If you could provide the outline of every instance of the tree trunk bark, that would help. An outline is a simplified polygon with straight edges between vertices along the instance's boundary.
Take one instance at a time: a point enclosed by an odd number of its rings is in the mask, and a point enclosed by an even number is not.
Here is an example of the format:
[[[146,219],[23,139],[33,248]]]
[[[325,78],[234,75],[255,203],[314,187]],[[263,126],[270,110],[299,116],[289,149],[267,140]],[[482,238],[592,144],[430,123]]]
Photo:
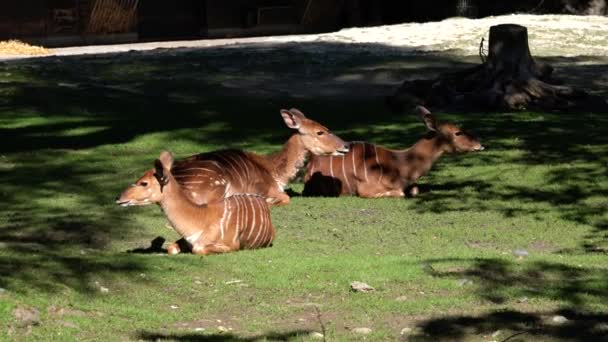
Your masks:
[[[562,110],[579,107],[589,108],[590,104],[594,106],[608,107],[605,100],[596,98],[592,100],[585,92],[568,87],[551,84],[556,82],[551,78],[553,68],[549,65],[536,62],[530,52],[526,27],[513,24],[503,24],[490,27],[488,57],[481,55],[483,64],[464,70],[445,74],[434,80],[422,80],[406,81],[388,101],[390,106],[399,109],[404,105],[453,106],[463,108],[478,107],[514,110],[532,108],[547,110]]]

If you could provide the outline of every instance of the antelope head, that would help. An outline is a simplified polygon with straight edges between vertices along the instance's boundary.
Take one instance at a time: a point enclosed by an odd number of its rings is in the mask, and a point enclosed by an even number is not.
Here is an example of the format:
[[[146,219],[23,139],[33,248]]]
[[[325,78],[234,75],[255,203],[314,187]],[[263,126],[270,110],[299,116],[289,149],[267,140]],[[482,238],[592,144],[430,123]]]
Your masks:
[[[284,109],[280,112],[287,127],[296,130],[306,150],[315,155],[343,155],[348,152],[349,148],[347,144],[340,138],[331,132],[328,128],[313,120],[306,118],[304,114],[297,109],[293,108],[289,110]]]
[[[162,152],[159,159],[155,160],[155,169],[149,170],[133,184],[123,191],[120,196],[116,199],[116,203],[123,207],[132,206],[146,205],[154,203],[158,203],[164,198],[163,188],[167,185],[173,161],[172,155],[168,152]]]
[[[460,153],[478,151],[484,150],[484,147],[476,137],[464,131],[456,125],[451,123],[440,123],[429,110],[422,106],[417,106],[416,109],[417,114],[429,130],[435,132],[444,151],[450,153]]]

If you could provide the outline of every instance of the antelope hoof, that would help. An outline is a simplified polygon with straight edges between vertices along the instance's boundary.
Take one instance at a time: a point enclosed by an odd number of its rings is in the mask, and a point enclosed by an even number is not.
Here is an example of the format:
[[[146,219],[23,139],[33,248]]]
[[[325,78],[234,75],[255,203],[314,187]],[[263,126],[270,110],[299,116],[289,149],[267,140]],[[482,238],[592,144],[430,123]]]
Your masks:
[[[419,194],[419,190],[418,186],[414,186],[410,188],[409,192],[409,196],[414,197],[418,195]]]
[[[173,243],[175,244],[170,245],[167,250],[169,255],[175,255],[180,253],[182,251],[177,243]]]

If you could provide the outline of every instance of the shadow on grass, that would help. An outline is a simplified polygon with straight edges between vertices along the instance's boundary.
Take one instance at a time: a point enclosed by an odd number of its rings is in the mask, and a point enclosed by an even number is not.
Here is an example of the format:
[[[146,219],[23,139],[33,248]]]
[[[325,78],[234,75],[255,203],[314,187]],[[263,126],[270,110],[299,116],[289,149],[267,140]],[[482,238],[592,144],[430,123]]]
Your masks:
[[[408,338],[408,341],[448,341],[460,340],[473,335],[484,335],[488,338],[492,338],[504,341],[560,340],[565,341],[606,341],[608,332],[606,325],[608,321],[608,315],[602,314],[584,314],[569,310],[562,310],[540,314],[533,314],[510,310],[494,311],[480,316],[465,315],[446,317],[422,322],[419,326],[420,332]],[[549,318],[556,315],[566,317],[569,321],[560,324],[553,322]],[[491,336],[498,332],[498,337]]]
[[[412,50],[375,44],[353,45],[322,43],[300,43],[276,47],[254,46],[205,49],[176,54],[170,51],[160,54],[130,53],[101,57],[69,57],[0,64],[0,72],[5,79],[0,94],[0,180],[4,205],[0,210],[3,217],[0,240],[11,254],[3,263],[0,287],[17,278],[33,287],[49,289],[46,279],[32,276],[33,270],[46,268],[58,283],[86,292],[89,275],[104,269],[110,272],[131,272],[140,267],[135,260],[114,265],[94,265],[73,255],[81,248],[104,249],[113,241],[131,238],[137,234],[133,229],[132,210],[117,211],[111,202],[119,190],[141,171],[145,169],[159,151],[145,147],[121,147],[152,134],[164,134],[162,144],[169,148],[177,141],[223,147],[251,148],[282,144],[289,134],[279,118],[279,108],[298,107],[348,140],[364,140],[396,147],[407,147],[424,134],[424,127],[412,115],[391,113],[384,105],[384,98],[405,78],[430,77],[445,70],[469,66],[478,61],[445,55],[404,56]],[[475,187],[476,196],[461,199],[466,206],[479,205],[482,209],[486,198],[495,197],[508,201],[547,202],[562,211],[565,219],[591,224],[595,229],[587,243],[592,251],[598,239],[605,239],[606,223],[592,221],[603,207],[584,208],[585,200],[594,194],[606,194],[605,184],[593,187],[607,164],[593,148],[608,144],[604,129],[608,123],[604,115],[583,113],[559,115],[480,114],[440,115],[440,119],[455,119],[488,142],[490,150],[502,151],[517,148],[524,151],[524,155],[507,160],[496,154],[457,157],[440,164],[438,169],[452,164],[461,166],[509,162],[526,165],[563,162],[587,163],[591,165],[563,169],[549,176],[547,183],[571,179],[568,191],[513,186],[502,192],[496,190],[499,177],[490,180],[438,181],[430,189],[443,189],[418,200],[420,210],[431,210],[439,213],[455,209],[445,199],[460,187]],[[589,75],[608,74],[607,65],[575,64],[583,58],[569,58],[558,61],[569,64],[569,81],[601,90],[600,84],[588,84]],[[35,246],[37,259],[20,258],[31,252],[28,246]],[[508,215],[519,214],[506,208],[487,208]],[[504,141],[518,138],[517,147]],[[40,260],[50,260],[57,263],[48,266]]]
[[[510,262],[500,259],[432,259],[427,261],[430,276],[457,280],[466,279],[471,281],[470,287],[477,297],[494,304],[507,304],[521,308],[521,311],[505,310],[498,310],[479,315],[450,315],[424,321],[419,323],[420,333],[414,340],[457,340],[466,336],[483,334],[489,335],[499,330],[503,331],[499,338],[505,340],[504,330],[513,332],[513,338],[517,337],[524,341],[541,338],[559,340],[599,341],[608,337],[608,315],[598,312],[608,306],[608,273],[601,267],[570,266],[558,263],[540,261],[536,262]],[[555,311],[544,311],[535,306],[535,301],[539,299],[560,302],[563,308]],[[461,262],[465,265],[472,265],[464,269],[444,266],[455,262]],[[552,319],[557,315],[565,317],[567,322],[556,322]]]
[[[258,335],[250,337],[243,337],[230,333],[211,334],[195,333],[169,334],[157,333],[145,331],[137,333],[137,339],[145,341],[157,341],[161,340],[180,341],[244,341],[289,341],[299,339],[309,335],[311,331],[303,330],[297,330],[283,333],[279,332],[273,332],[266,334]]]

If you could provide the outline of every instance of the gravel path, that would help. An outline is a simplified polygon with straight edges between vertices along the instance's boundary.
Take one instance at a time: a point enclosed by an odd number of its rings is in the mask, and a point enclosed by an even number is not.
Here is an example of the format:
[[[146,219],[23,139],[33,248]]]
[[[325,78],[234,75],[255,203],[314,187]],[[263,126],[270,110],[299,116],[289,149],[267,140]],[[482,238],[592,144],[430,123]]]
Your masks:
[[[347,44],[352,48],[374,54],[383,54],[387,53],[404,55],[439,52],[457,55],[477,55],[479,42],[482,37],[486,37],[490,26],[502,23],[516,23],[528,27],[530,44],[534,56],[608,56],[608,17],[594,16],[551,15],[509,15],[479,19],[453,18],[437,22],[400,24],[366,28],[352,28],[324,34],[297,35],[227,39],[160,42],[59,48],[53,50],[57,56],[115,53],[134,51],[145,51],[164,52],[168,49],[180,48],[191,49],[251,45],[263,47],[277,47],[283,44],[296,44],[301,48],[311,52],[325,53]],[[31,57],[0,56],[0,60],[29,58]]]

